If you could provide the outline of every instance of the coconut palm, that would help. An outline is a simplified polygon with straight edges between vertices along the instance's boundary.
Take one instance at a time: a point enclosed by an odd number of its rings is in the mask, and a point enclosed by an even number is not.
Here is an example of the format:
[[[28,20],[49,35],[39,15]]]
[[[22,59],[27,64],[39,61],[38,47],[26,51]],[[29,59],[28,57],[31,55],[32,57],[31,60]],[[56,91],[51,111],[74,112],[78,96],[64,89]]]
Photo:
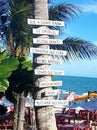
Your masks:
[[[45,106],[43,107],[39,106],[35,106],[36,117],[37,125],[38,130],[43,130],[47,129],[50,130],[54,129],[54,130],[58,129],[56,127],[54,115],[54,108],[51,106]],[[70,58],[75,57],[73,58],[80,56],[80,58],[84,58],[84,57],[86,54],[88,58],[89,57],[88,53],[89,51],[85,53],[85,55],[83,56],[81,51],[78,50],[82,49],[84,50],[83,45],[81,49],[78,45],[82,45],[83,42],[84,44],[89,42],[87,42],[79,39],[73,38],[68,38],[63,41],[64,43],[63,45],[57,46],[53,45],[51,48],[55,49],[58,48],[62,50],[66,49],[67,50],[69,51],[70,57]],[[76,6],[74,6],[66,5],[64,9],[63,7],[65,6],[61,5],[57,7],[59,8],[52,8],[53,11],[55,11],[55,14],[53,14],[52,17],[53,18],[57,20],[63,20],[63,19],[67,20],[71,17],[69,16],[74,16],[76,13],[76,11],[81,11],[76,8],[78,7],[74,8]],[[48,14],[47,1],[41,0],[34,0],[35,3],[34,8],[34,18],[37,19],[43,19],[48,20]],[[52,100],[52,98],[53,97],[49,96],[48,97],[42,96],[44,92],[51,91],[52,89],[47,87],[44,89],[45,88],[40,89],[38,85],[37,91],[35,93],[34,99],[37,100]],[[38,82],[42,82],[43,81],[48,82],[46,81],[51,81],[51,77],[49,76],[39,76],[34,74],[34,81],[35,85],[33,86],[37,87]],[[40,45],[39,48],[50,48],[51,47],[49,45]],[[33,64],[34,70],[38,68],[39,65],[34,62]],[[43,36],[38,36],[38,38],[50,38],[46,35],[41,35]],[[40,56],[41,55],[34,55],[33,58]],[[49,65],[44,65],[44,68],[47,67],[49,68]],[[69,47],[68,48],[68,43],[72,45]],[[60,11],[60,7],[63,12],[64,10],[64,13]],[[74,49],[75,42],[77,45]],[[70,52],[72,49],[72,51],[73,57]],[[43,69],[43,65],[42,68],[40,65],[40,69]],[[76,50],[76,55],[75,55],[74,51],[75,52]],[[66,6],[67,6],[67,10],[66,11]],[[65,59],[64,57],[61,58]],[[79,43],[81,43],[81,44],[77,44]],[[46,8],[41,8],[44,7]],[[72,10],[72,6],[73,8]],[[66,14],[67,12],[67,16]],[[55,18],[54,16],[55,15]],[[67,57],[68,59],[68,56]]]
[[[11,8],[11,16],[10,18],[11,20],[9,28],[7,28],[8,43],[9,49],[15,57],[21,57],[25,49],[23,48],[31,46],[32,41],[31,35],[30,31],[27,30],[29,30],[29,26],[26,23],[27,15],[29,18],[32,12],[32,7],[34,7],[33,10],[33,16],[34,18],[47,19],[51,18],[49,19],[56,20],[62,20],[67,21],[77,15],[81,10],[77,7],[73,5],[64,3],[60,4],[59,5],[50,7],[49,12],[49,17],[48,16],[48,10],[47,5],[48,7],[48,1],[42,0],[38,0],[38,3],[36,0],[32,1],[32,5],[35,5],[33,6],[29,5],[30,2],[31,4],[31,1],[21,0],[22,1],[16,0],[12,0],[14,1],[9,0],[9,4]],[[77,38],[68,38],[63,41],[63,45],[57,46],[51,46],[51,48],[56,49],[64,50],[65,48],[68,52],[68,57],[61,57],[66,60],[70,58],[74,59],[79,58],[79,59],[95,57],[97,54],[97,48],[93,45],[87,41],[82,40]],[[39,130],[42,130],[48,128],[49,130],[56,129],[54,113],[53,112],[53,107],[49,106],[50,107],[36,108],[37,125]],[[34,88],[34,93],[35,91],[34,99],[43,99],[47,97],[41,97],[41,96],[44,91],[49,91],[47,90],[51,88],[41,89],[42,90]],[[39,77],[34,76],[35,82],[36,83],[45,79],[45,81],[50,80],[51,80],[51,76]],[[34,70],[36,66],[34,62]],[[52,97],[48,97],[48,99],[52,99]],[[49,119],[45,119],[45,117],[49,117]],[[47,46],[43,46],[45,47],[49,47],[48,44]],[[48,36],[45,37],[48,38]],[[43,112],[44,110],[44,114]],[[48,123],[48,127],[47,125]],[[50,123],[50,127],[49,125]]]

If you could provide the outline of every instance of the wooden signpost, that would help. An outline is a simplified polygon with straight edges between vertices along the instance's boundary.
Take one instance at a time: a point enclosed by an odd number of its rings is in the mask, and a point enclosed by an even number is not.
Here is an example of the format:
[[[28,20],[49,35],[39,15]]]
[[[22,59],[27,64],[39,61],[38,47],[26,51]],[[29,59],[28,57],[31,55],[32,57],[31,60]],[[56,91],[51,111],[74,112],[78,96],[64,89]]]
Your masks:
[[[63,106],[61,105],[66,106],[68,105],[68,101],[66,100],[35,100],[35,106],[52,106],[50,105],[57,106],[61,106],[59,105]]]
[[[46,91],[45,93],[45,96],[54,96],[59,94],[61,92],[58,90],[54,90],[50,91]]]
[[[33,34],[41,34],[54,35],[59,35],[59,30],[54,30],[42,28],[33,28]]]
[[[38,38],[33,38],[33,43],[36,44],[63,44],[63,41],[59,39],[50,39]]]
[[[60,50],[56,50],[50,49],[50,44],[60,44],[63,42],[60,40],[48,39],[51,37],[48,35],[59,35],[59,30],[48,29],[50,28],[47,26],[64,26],[64,22],[62,21],[56,21],[48,20],[48,8],[47,1],[41,2],[41,0],[37,1],[38,0],[34,1],[38,3],[35,4],[34,13],[34,18],[36,19],[27,19],[29,25],[36,25],[34,26],[33,27],[33,43],[34,43],[33,47],[30,48],[30,53],[33,53],[33,58],[34,64],[33,62],[34,74],[34,83],[35,81],[34,88],[33,90],[36,90],[36,87],[37,87],[37,92],[35,91],[35,99],[39,99],[34,101],[35,102],[34,106],[35,106],[36,121],[38,121],[37,129],[46,130],[53,130],[51,129],[57,130],[55,118],[54,109],[55,106],[59,106],[61,105],[63,107],[67,105],[68,105],[68,101],[64,100],[51,100],[54,98],[51,96],[49,96],[50,93],[52,94],[52,90],[52,88],[42,88],[40,89],[41,85],[43,87],[46,85],[47,85],[45,82],[49,83],[48,84],[48,87],[52,87],[52,85],[57,84],[58,84],[58,82],[48,81],[51,80],[51,75],[64,75],[64,71],[58,70],[54,70],[46,69],[42,68],[45,66],[50,67],[50,64],[55,63],[59,64],[62,62],[54,61],[51,59],[46,59],[48,60],[42,59],[37,59],[41,56],[45,56],[44,55],[48,57],[49,56],[66,56],[68,52]],[[43,11],[43,7],[40,6],[39,2],[43,4],[40,5],[46,5],[45,8],[45,10],[46,12]],[[48,96],[49,97],[45,97],[41,94],[44,94],[44,90]],[[51,90],[51,93],[50,91],[49,94],[47,94],[48,90]],[[44,17],[47,20],[43,20]],[[36,108],[37,106],[39,109]],[[44,86],[43,83],[43,81],[44,82]],[[59,84],[61,84],[60,81]],[[39,45],[34,45],[37,44]],[[45,100],[48,99],[50,100]],[[40,85],[39,83],[40,81]],[[41,12],[38,12],[39,11]],[[35,48],[36,47],[38,48]],[[48,63],[49,62],[51,63]],[[43,107],[40,107],[41,106]],[[52,114],[49,114],[50,113]]]
[[[53,55],[66,56],[67,55],[67,51],[57,50],[50,49],[46,49],[38,48],[30,47],[30,53],[41,54],[48,54]]]
[[[47,91],[45,92],[45,96],[52,96],[50,95],[54,96],[52,95],[64,94],[69,94],[70,92],[69,91],[57,89],[58,90]]]
[[[69,94],[70,92],[65,90],[55,89],[57,90],[47,91],[45,92],[45,96],[52,96],[60,94]]]
[[[64,71],[60,70],[56,70],[44,69],[35,69],[34,71],[35,75],[62,75],[60,76],[64,75]]]
[[[45,81],[41,82],[40,81],[39,86],[40,88],[49,87],[58,86],[62,86],[62,81],[50,81],[44,82]]]
[[[46,65],[53,64],[62,64],[62,62],[61,60],[57,60],[53,59],[50,57],[49,56],[53,55],[56,56],[65,56],[67,55],[67,51],[59,50],[48,49],[44,49],[39,47],[38,48],[32,47],[30,49],[30,53],[36,54],[40,54],[42,55],[34,59],[34,63],[35,62],[38,64],[44,64],[42,65],[48,64]],[[64,22],[62,21],[43,20],[39,19],[27,19],[29,25],[41,25],[41,27],[37,28],[33,28],[33,34],[42,35],[59,35],[59,30],[53,30],[48,28],[47,26],[64,26]],[[60,105],[68,105],[68,102],[65,100],[35,100],[35,106],[47,106],[51,105],[55,106]],[[34,69],[34,74],[37,75],[64,75],[64,71],[60,70],[41,69],[41,65],[40,68],[38,68]],[[47,38],[49,39],[43,38],[33,38],[33,43],[36,44],[44,45],[57,44],[63,44],[62,40],[56,39],[51,39]],[[38,87],[41,88],[57,86],[62,86],[62,81],[41,81],[40,83],[39,81]],[[57,90],[53,90],[51,91],[47,91],[45,92],[45,96],[56,95],[59,93],[63,93],[61,91]],[[48,57],[49,57],[50,58],[45,58]],[[67,91],[63,92],[66,93],[66,92]]]
[[[64,90],[60,90],[60,93],[63,94],[69,94],[71,92]]]
[[[62,21],[57,21],[47,20],[33,19],[27,19],[28,24],[31,25],[41,25],[54,26],[64,26],[64,22]]]
[[[62,61],[60,60],[51,59],[43,58],[36,58],[35,61],[36,63],[41,64],[59,64],[57,65],[62,64]]]

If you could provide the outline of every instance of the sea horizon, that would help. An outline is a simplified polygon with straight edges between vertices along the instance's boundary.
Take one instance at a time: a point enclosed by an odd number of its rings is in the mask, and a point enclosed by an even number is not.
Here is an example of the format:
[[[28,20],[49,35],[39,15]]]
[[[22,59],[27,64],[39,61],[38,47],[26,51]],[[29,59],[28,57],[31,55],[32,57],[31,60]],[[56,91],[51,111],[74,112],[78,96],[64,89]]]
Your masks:
[[[66,76],[53,76],[53,80],[57,81],[60,80],[62,81],[62,86],[59,86],[56,88],[64,90],[71,92],[74,92],[79,95],[83,95],[84,93],[88,93],[90,91],[97,91],[97,78],[89,77],[84,77],[78,76],[80,77],[76,76],[70,76],[64,75]],[[60,96],[62,97],[65,95]]]

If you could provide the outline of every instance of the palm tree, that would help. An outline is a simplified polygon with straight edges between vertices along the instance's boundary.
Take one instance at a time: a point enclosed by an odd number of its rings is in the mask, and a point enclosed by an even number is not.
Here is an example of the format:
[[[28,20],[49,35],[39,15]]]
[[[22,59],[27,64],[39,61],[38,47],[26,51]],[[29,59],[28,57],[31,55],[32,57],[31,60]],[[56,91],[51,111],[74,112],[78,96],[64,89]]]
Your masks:
[[[36,5],[34,6],[31,7],[31,1],[21,0],[22,1],[17,0],[11,1],[13,0],[8,0],[11,8],[11,16],[10,18],[11,20],[9,28],[7,28],[8,43],[9,49],[14,56],[17,57],[22,57],[24,53],[23,52],[25,51],[25,47],[27,47],[31,46],[32,40],[32,38],[28,36],[30,35],[31,37],[31,34],[29,30],[29,26],[26,23],[27,16],[32,18],[31,14],[32,12],[32,7],[34,12],[33,15],[34,18],[44,19],[49,19],[49,18],[53,20],[63,20],[68,22],[68,20],[79,14],[76,12],[80,12],[80,9],[70,4],[63,3],[56,6],[52,6],[49,11],[49,17],[48,15],[48,7],[47,9],[48,4],[47,1],[43,0],[38,0],[38,3],[36,0],[32,1],[32,5]],[[85,58],[89,58],[97,56],[97,48],[93,45],[87,41],[75,38],[68,38],[63,41],[64,42],[63,45],[57,46],[51,46],[51,48],[64,50],[65,49],[68,51],[69,57],[61,57],[65,60],[66,60],[70,58],[75,59],[75,57],[81,59]],[[51,107],[36,108],[36,113],[37,121],[38,125],[37,125],[39,130],[41,130],[45,129],[45,127],[52,130],[52,129],[56,129],[55,119],[53,111],[53,107],[49,106]],[[42,93],[46,90],[44,89],[40,90],[35,87],[34,90],[34,98],[37,99],[44,99],[47,97],[41,98],[41,93]],[[34,78],[36,84],[38,80],[51,80],[51,76],[46,76],[42,77],[34,76]],[[50,120],[46,120],[43,118],[48,116],[49,117],[50,116]],[[43,46],[48,48],[50,47],[48,44],[47,46]],[[36,65],[34,62],[34,67],[35,69]],[[48,99],[52,99],[52,97],[48,97]],[[50,37],[46,36],[44,37],[48,38]],[[41,120],[39,119],[43,119],[46,121]],[[47,124],[48,121],[48,126],[46,126]],[[42,114],[43,112],[44,110],[44,114]],[[46,66],[49,67],[49,65]],[[46,113],[47,115],[47,116],[45,115]],[[92,50],[91,48],[92,46]],[[53,125],[52,123],[53,121]],[[50,127],[49,125],[50,123]]]
[[[57,129],[56,126],[54,112],[54,108],[51,106],[35,106],[36,117],[36,121],[38,130],[43,130],[47,129],[50,130],[54,129],[55,130]],[[54,99],[50,96],[46,97],[41,95],[46,92],[52,90],[52,88],[46,87],[45,89],[43,88],[40,89],[38,85],[38,88],[37,85],[38,83],[43,81],[48,82],[46,81],[51,81],[51,76],[42,76],[33,74],[34,76],[34,87],[37,88],[34,95],[34,100],[50,100]],[[53,14],[52,17],[52,18],[60,20],[64,19],[64,15],[65,17],[65,21],[66,19],[68,20],[70,16],[72,16],[76,14],[75,10],[80,11],[77,7],[68,5],[66,9],[66,5],[64,9],[62,8],[65,6],[61,5],[60,6],[56,6],[59,8],[54,8],[55,14],[56,17],[55,18]],[[40,0],[34,0],[35,3],[34,8],[34,19],[41,19],[48,20],[48,12],[47,1],[43,0],[42,1]],[[83,56],[79,50],[81,49],[80,46],[76,45],[78,46],[74,48],[74,44],[77,43],[88,43],[85,41],[83,41],[79,39],[72,38],[68,38],[63,41],[64,43],[62,47],[61,45],[57,47],[55,46],[51,46],[52,49],[60,48],[62,50],[66,49],[67,51],[69,48],[69,52],[72,50],[76,50],[76,56],[77,58],[79,54],[80,58],[83,58]],[[42,66],[34,62],[34,59],[39,56],[41,55],[37,54],[34,54],[33,59],[33,64],[34,70],[40,67],[40,69],[46,69],[45,68],[46,67],[50,68],[50,65],[43,65]],[[45,49],[48,48],[50,48],[50,46],[49,45],[38,45],[37,47]],[[45,35],[40,35],[42,36],[37,36],[37,38],[49,38],[49,36]],[[65,10],[65,13],[59,11],[61,7],[61,9]],[[70,49],[68,46],[69,45],[65,43],[71,43]],[[87,57],[89,57],[88,53],[89,51],[84,54],[86,55],[87,53]],[[74,53],[73,56],[69,53],[71,58],[74,57]],[[64,14],[68,12],[68,15]],[[65,59],[64,56],[61,58]],[[74,9],[71,8],[74,7]],[[46,8],[41,8],[44,7]],[[71,51],[73,52],[75,51]],[[83,49],[83,46],[82,47]],[[44,66],[44,68],[43,67]]]
[[[40,130],[46,130],[44,129],[52,130],[54,130],[52,129],[57,130],[55,118],[53,106],[43,106],[45,107],[38,106],[40,107],[35,106],[36,119],[37,129]],[[34,81],[34,85],[35,87],[33,88],[37,88],[34,95],[34,100],[53,100],[53,97],[51,96],[48,97],[42,96],[45,91],[53,90],[51,89],[53,88],[48,88],[50,87],[40,89],[39,86],[37,87],[36,83],[43,81],[51,81],[51,76],[45,76],[47,75],[41,76],[35,75],[35,72],[33,75]],[[46,0],[41,0],[43,1],[39,0],[34,0],[34,19],[43,19],[47,20],[49,19],[48,12],[48,1]],[[51,67],[49,66],[51,65],[44,65],[40,66],[40,65],[34,62],[34,59],[39,56],[41,56],[36,54],[35,56],[34,54],[33,61],[33,68],[34,70],[38,68],[39,66],[41,70],[42,69],[46,67],[47,68]],[[45,49],[48,48],[49,50],[50,46],[48,45],[41,45],[37,47]],[[42,35],[40,36],[36,37],[38,38],[49,38],[49,36],[47,35]],[[46,54],[45,56],[47,56]]]

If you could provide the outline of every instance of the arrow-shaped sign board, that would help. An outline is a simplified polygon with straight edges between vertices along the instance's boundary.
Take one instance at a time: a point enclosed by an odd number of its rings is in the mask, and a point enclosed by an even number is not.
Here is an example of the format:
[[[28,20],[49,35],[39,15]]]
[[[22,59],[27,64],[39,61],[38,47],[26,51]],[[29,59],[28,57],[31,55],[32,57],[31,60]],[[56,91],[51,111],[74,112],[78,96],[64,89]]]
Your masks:
[[[60,56],[66,56],[67,55],[67,51],[57,50],[50,49],[46,49],[38,48],[30,47],[30,53],[43,54],[57,55]]]
[[[51,59],[41,58],[36,58],[35,61],[36,63],[41,64],[62,64],[62,61],[60,60]]]
[[[47,20],[33,19],[27,19],[27,23],[30,25],[41,25],[54,26],[64,26],[64,22],[62,21],[57,21]]]
[[[59,39],[51,39],[39,38],[33,38],[33,43],[36,44],[63,44],[63,41]]]
[[[34,71],[35,75],[64,75],[64,71],[62,70],[56,70],[44,69],[35,69]]]
[[[33,28],[33,34],[41,34],[54,35],[59,35],[59,30],[54,30],[42,28]]]
[[[45,96],[52,96],[57,95],[61,92],[57,90],[50,90],[52,91],[47,91],[45,92]]]
[[[62,86],[62,81],[47,81],[45,82],[43,81],[39,83],[39,86],[40,88],[45,87],[58,86]]]
[[[57,106],[64,106],[68,105],[68,101],[66,100],[35,100],[35,106],[52,106],[50,105]]]

